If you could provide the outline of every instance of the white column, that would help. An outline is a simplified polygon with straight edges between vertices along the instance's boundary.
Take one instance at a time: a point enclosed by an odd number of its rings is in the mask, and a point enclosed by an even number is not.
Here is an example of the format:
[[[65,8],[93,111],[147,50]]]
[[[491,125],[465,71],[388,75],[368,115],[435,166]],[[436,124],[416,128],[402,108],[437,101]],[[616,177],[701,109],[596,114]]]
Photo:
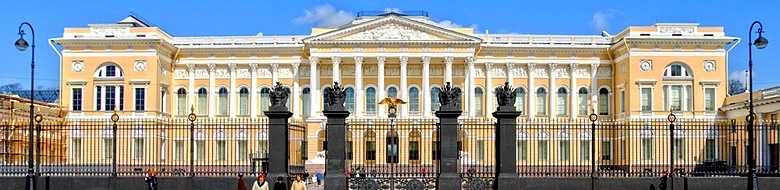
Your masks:
[[[452,80],[452,68],[453,60],[454,58],[450,56],[446,56],[448,57],[444,57],[445,65],[446,65],[445,70],[445,84],[442,85],[446,85],[446,82],[453,82],[453,86],[454,84],[454,82]]]
[[[431,90],[430,83],[430,58],[432,58],[428,56],[424,56],[423,58],[422,56],[422,62],[423,66],[422,67],[423,77],[422,81],[423,85],[423,89],[420,91],[422,95],[423,103],[422,115],[426,117],[430,117],[431,115],[431,108],[432,106],[430,90]]]
[[[493,107],[495,101],[494,100],[495,94],[493,93],[494,89],[492,85],[492,75],[493,63],[488,61],[485,65],[486,84],[485,87],[486,101],[485,110],[483,110],[484,114],[484,117],[490,117],[491,113],[495,111]]]
[[[377,56],[378,70],[377,68],[378,74],[377,73],[378,76],[377,99],[376,103],[380,101],[386,97],[385,92],[384,74],[386,57],[380,57],[382,56],[378,57]],[[385,110],[387,110],[376,105],[376,109],[377,117],[385,117],[386,115]]]
[[[233,118],[237,115],[238,107],[237,101],[238,97],[238,92],[236,84],[236,65],[235,63],[231,63],[230,65],[229,63],[230,83],[230,88],[228,96],[229,98],[229,104],[228,109],[229,115],[232,119]]]
[[[513,71],[514,69],[515,63],[511,62],[508,62],[506,65],[506,73],[507,71],[506,79],[509,83],[509,84],[513,86],[514,84],[513,80],[514,76],[513,77],[514,73]]]
[[[691,111],[693,110],[688,110],[688,104],[690,104],[691,103],[687,101],[688,99],[688,90],[689,86],[687,85],[683,85],[681,89],[682,91],[682,96],[680,101],[682,102],[681,109],[680,111],[684,110],[687,111]],[[620,97],[624,100],[623,104],[625,104],[625,102],[627,102],[625,97]],[[625,105],[621,105],[621,107],[626,107]],[[625,92],[624,95],[622,96],[625,96]]]
[[[309,70],[310,76],[310,111],[309,116],[314,118],[317,114],[317,110],[320,110],[319,101],[320,99],[318,98],[319,86],[317,80],[318,73],[317,71],[318,57],[311,57],[309,58],[310,68],[310,72]]]
[[[253,117],[257,117],[257,111],[259,108],[259,103],[257,98],[257,94],[259,93],[258,89],[257,80],[257,63],[250,63],[251,82],[250,93],[250,116]]]
[[[592,111],[597,114],[599,113],[598,109],[599,109],[598,103],[598,99],[599,91],[597,84],[597,72],[599,64],[597,63],[595,64],[591,64],[591,79],[590,77],[591,83],[591,88],[590,86],[591,92],[591,102]]]
[[[364,114],[364,108],[365,101],[364,97],[363,80],[362,69],[363,57],[354,57],[355,67],[355,99],[355,113],[351,113],[356,117],[362,117]]]
[[[298,118],[302,115],[301,110],[301,91],[299,83],[299,76],[298,76],[300,64],[299,62],[292,63],[293,80],[292,99],[287,101],[292,101],[290,104],[292,108],[288,108],[288,109],[293,111],[293,117]]]
[[[194,108],[194,105],[196,101],[195,99],[196,91],[195,82],[194,84],[195,79],[194,64],[190,63],[188,65],[187,63],[188,71],[188,77],[189,82],[188,87],[188,103],[191,105],[186,105],[187,110],[188,110],[186,114],[185,115],[189,114],[190,110],[190,108]]]
[[[474,69],[474,65],[476,58],[472,56],[466,58],[467,64],[467,78],[468,76],[467,83],[468,88],[466,91],[468,96],[467,99],[468,104],[463,106],[468,108],[468,116],[470,117],[474,117],[475,115],[475,104],[474,91],[475,87],[474,80],[474,73],[475,75]]]
[[[570,102],[569,106],[570,110],[570,118],[572,119],[576,118],[576,117],[578,113],[577,111],[579,107],[579,102],[577,102],[577,98],[579,95],[579,89],[576,85],[576,78],[575,73],[578,66],[578,64],[576,63],[571,63],[570,66],[570,70],[569,74],[570,80]]]
[[[209,104],[208,102],[209,108],[209,117],[212,118],[214,117],[216,113],[216,109],[215,108],[217,105],[216,101],[216,97],[217,93],[215,83],[215,72],[216,66],[214,63],[210,63],[209,66],[209,94]]]
[[[536,97],[535,92],[536,94],[536,89],[537,89],[534,83],[534,78],[535,63],[528,63],[527,66],[528,88],[528,102],[526,111],[529,118],[534,118],[537,112],[535,103]]]
[[[549,102],[548,107],[549,109],[548,116],[551,120],[552,119],[558,114],[557,105],[557,89],[555,85],[555,81],[556,75],[555,71],[556,65],[555,63],[550,63],[549,65],[548,74],[549,84],[548,88]]]
[[[333,82],[340,82],[343,86],[343,82],[340,79],[340,57],[337,57],[333,56],[335,57],[331,57],[332,65],[332,76]]]
[[[408,102],[409,100],[407,85],[407,71],[408,57],[402,56],[398,58],[400,59],[401,73],[399,94],[401,99]],[[408,116],[409,109],[409,105],[405,105],[401,105],[401,116]]]
[[[278,81],[279,76],[278,71],[278,63],[272,63],[270,64],[272,71],[272,81],[271,88],[273,88],[279,80]]]

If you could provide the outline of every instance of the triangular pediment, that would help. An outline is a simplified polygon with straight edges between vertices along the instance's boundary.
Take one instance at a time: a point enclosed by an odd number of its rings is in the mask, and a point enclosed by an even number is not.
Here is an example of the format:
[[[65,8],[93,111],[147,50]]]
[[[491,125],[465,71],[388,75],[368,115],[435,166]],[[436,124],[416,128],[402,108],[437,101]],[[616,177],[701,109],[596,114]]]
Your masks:
[[[387,16],[358,24],[350,25],[303,39],[305,43],[328,42],[356,42],[367,41],[378,42],[431,41],[471,42],[478,43],[482,40],[477,37],[440,27],[435,25],[414,20],[395,15]]]

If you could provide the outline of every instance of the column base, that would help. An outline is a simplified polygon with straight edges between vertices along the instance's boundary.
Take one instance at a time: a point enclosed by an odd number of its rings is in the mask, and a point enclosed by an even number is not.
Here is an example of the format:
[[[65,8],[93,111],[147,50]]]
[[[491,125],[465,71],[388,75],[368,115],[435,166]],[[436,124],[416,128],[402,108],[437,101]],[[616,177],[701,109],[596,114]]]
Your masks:
[[[439,189],[461,189],[461,178],[459,174],[457,173],[442,173],[438,175],[436,184],[436,188]]]

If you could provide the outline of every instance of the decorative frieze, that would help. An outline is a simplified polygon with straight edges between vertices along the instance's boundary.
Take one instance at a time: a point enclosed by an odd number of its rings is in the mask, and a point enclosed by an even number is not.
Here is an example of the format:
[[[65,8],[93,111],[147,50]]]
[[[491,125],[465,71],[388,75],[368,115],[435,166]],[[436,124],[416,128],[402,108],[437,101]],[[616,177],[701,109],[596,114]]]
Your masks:
[[[429,67],[430,69],[430,75],[433,76],[440,76],[444,75],[444,70],[445,68],[440,65],[438,66],[433,66]]]
[[[420,66],[415,65],[411,66],[408,66],[407,68],[407,72],[409,76],[422,76],[422,67]]]
[[[271,68],[268,66],[258,66],[257,71],[258,78],[259,77],[272,77],[272,75]]]
[[[280,78],[293,78],[293,74],[292,69],[291,67],[280,66],[279,68],[278,66],[278,73]]]
[[[412,28],[412,27],[400,25],[395,23],[391,23],[381,26],[354,34],[343,38],[345,40],[439,40],[440,38],[430,34]]]
[[[612,68],[610,67],[599,67],[597,71],[597,77],[600,78],[611,78],[612,76]]]
[[[506,66],[495,64],[494,64],[492,68],[489,70],[491,70],[490,72],[491,76],[496,77],[506,77],[506,70],[507,72]]]
[[[400,67],[398,66],[386,66],[385,71],[385,75],[388,76],[400,76]]]
[[[575,75],[575,77],[580,78],[591,78],[591,76],[590,69],[586,68],[576,68]]]
[[[537,67],[535,68],[534,69],[534,77],[537,78],[547,78],[548,76],[548,70],[547,68]]]
[[[659,26],[659,33],[668,33],[677,34],[690,33],[694,33],[695,31],[695,27],[693,26]]]
[[[569,69],[568,67],[556,67],[555,70],[555,77],[558,78],[570,78]]]
[[[178,79],[188,79],[189,77],[189,71],[188,73],[186,69],[175,69],[175,78]]]
[[[209,73],[207,69],[205,68],[198,68],[196,69],[195,70],[196,78],[209,78]]]
[[[484,68],[480,67],[476,67],[475,69],[474,67],[474,72],[476,77],[485,77],[485,73]]]
[[[459,66],[453,66],[455,65],[452,66],[453,70],[453,76],[465,76],[465,67]]]
[[[377,76],[377,65],[363,65],[362,67],[363,75],[366,76]]]
[[[299,76],[304,77],[310,77],[310,71],[309,67],[304,67],[300,68],[300,71]]]
[[[320,77],[321,76],[332,76],[332,67],[327,65],[322,65],[322,66],[319,70]]]
[[[230,74],[227,68],[220,68],[216,69],[216,78],[230,78]]]
[[[517,67],[517,66],[512,69],[513,75],[515,77],[526,78],[528,77],[527,70],[528,69],[521,67]]]
[[[342,69],[343,69],[342,71],[342,75],[347,76],[355,76],[355,66],[353,65],[346,65],[348,66],[343,66]]]
[[[251,78],[251,74],[249,69],[247,68],[241,68],[237,69],[237,72],[238,78]]]

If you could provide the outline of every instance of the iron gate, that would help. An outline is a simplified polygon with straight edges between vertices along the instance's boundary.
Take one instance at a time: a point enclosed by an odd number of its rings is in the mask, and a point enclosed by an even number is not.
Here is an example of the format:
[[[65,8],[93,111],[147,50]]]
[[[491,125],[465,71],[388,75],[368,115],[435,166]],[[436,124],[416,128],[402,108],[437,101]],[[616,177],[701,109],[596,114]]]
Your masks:
[[[350,119],[346,128],[346,171],[348,187],[352,189],[436,189],[436,177],[439,173],[438,167],[439,153],[438,126],[435,119]]]

